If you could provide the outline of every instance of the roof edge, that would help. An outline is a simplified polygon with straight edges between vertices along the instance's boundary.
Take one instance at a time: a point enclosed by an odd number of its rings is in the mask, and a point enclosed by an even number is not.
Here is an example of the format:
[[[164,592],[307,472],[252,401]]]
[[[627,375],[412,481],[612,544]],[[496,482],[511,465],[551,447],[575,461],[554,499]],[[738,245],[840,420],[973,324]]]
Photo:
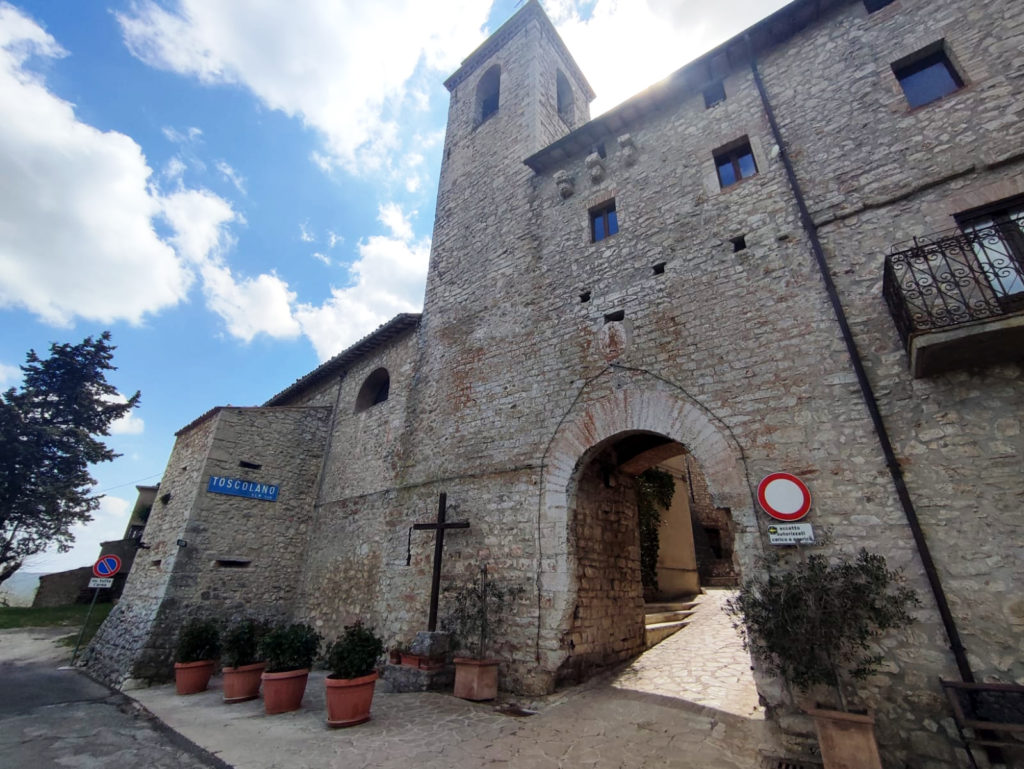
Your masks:
[[[666,106],[681,95],[696,91],[757,59],[760,55],[783,44],[805,28],[836,8],[852,3],[856,0],[794,0],[678,69],[664,78],[525,159],[524,163],[536,173],[542,173],[561,164],[569,156],[575,156],[585,151],[598,141],[620,132],[644,117]]]
[[[273,396],[264,403],[263,407],[281,406],[289,399],[312,386],[338,373],[344,374],[347,368],[362,357],[403,333],[418,326],[422,313],[402,313],[394,317],[369,334],[302,377],[286,388]]]

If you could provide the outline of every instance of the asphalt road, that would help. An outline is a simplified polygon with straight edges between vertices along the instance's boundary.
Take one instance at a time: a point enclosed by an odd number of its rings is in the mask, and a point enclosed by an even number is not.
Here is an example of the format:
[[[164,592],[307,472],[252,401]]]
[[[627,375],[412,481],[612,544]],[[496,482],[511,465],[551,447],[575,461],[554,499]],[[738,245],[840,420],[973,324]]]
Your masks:
[[[92,680],[77,670],[59,668],[67,651],[53,645],[53,638],[66,632],[47,630],[0,630],[0,766],[22,769],[48,769],[60,767],[79,769],[225,769],[228,765],[169,729],[136,702]]]

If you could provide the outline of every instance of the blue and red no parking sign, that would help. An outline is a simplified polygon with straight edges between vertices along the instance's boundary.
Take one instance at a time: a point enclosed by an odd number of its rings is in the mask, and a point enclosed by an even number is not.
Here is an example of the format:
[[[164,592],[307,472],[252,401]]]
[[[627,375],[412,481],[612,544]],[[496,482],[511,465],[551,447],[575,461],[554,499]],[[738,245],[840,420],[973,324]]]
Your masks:
[[[108,554],[100,557],[94,565],[92,569],[94,576],[101,578],[112,577],[118,573],[122,565],[121,559],[117,556],[112,554]]]

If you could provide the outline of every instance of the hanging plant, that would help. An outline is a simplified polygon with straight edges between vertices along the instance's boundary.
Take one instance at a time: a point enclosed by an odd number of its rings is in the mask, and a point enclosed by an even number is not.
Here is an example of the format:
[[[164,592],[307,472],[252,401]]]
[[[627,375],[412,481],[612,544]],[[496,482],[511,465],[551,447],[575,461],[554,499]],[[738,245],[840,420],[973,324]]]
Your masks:
[[[651,468],[637,476],[636,490],[640,538],[640,551],[642,584],[645,589],[658,590],[657,567],[659,551],[659,528],[661,521],[661,511],[670,507],[675,491],[675,482],[673,476],[666,471],[656,468]]]

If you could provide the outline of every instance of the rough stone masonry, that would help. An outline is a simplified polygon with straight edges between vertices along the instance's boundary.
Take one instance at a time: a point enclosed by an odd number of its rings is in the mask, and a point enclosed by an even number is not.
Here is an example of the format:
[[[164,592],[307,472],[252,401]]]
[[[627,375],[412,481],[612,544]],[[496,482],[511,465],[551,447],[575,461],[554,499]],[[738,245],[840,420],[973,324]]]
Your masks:
[[[961,760],[937,679],[958,677],[957,666],[868,405],[873,396],[977,680],[1024,683],[1024,515],[1022,348],[992,336],[991,319],[970,316],[956,331],[973,337],[966,356],[944,371],[915,377],[907,351],[947,343],[945,328],[916,332],[904,341],[883,296],[883,275],[897,243],[940,243],[919,260],[957,254],[1006,325],[1021,308],[987,282],[975,247],[925,236],[999,219],[1011,229],[1024,205],[1024,14],[1014,0],[904,0],[866,5],[860,0],[798,0],[601,117],[589,119],[590,86],[537,3],[530,0],[446,81],[451,97],[423,314],[399,316],[257,408],[217,408],[179,432],[145,536],[150,549],[136,561],[123,596],[90,649],[89,668],[118,684],[167,676],[174,636],[184,615],[249,612],[313,622],[329,637],[360,617],[393,643],[408,642],[426,621],[432,541],[408,530],[432,515],[439,492],[447,492],[451,515],[473,523],[445,540],[444,585],[463,584],[485,563],[494,577],[522,587],[491,653],[501,659],[504,688],[542,693],[642,649],[642,600],[633,477],[649,452],[685,454],[719,515],[730,515],[733,568],[754,575],[769,544],[754,493],[759,479],[779,469],[798,474],[812,489],[811,524],[828,538],[822,552],[872,550],[904,570],[925,603],[912,629],[885,639],[885,670],[857,687],[857,700],[877,713],[879,742],[892,766],[949,767]],[[779,681],[760,676],[758,688],[795,746],[809,730]],[[937,60],[953,88],[919,107],[908,104],[906,74]],[[210,474],[278,485],[277,502],[207,493]],[[1000,235],[1008,270],[1020,269],[1019,238]],[[865,377],[860,380],[834,307],[843,311]],[[817,242],[836,290],[831,298],[813,252]]]

